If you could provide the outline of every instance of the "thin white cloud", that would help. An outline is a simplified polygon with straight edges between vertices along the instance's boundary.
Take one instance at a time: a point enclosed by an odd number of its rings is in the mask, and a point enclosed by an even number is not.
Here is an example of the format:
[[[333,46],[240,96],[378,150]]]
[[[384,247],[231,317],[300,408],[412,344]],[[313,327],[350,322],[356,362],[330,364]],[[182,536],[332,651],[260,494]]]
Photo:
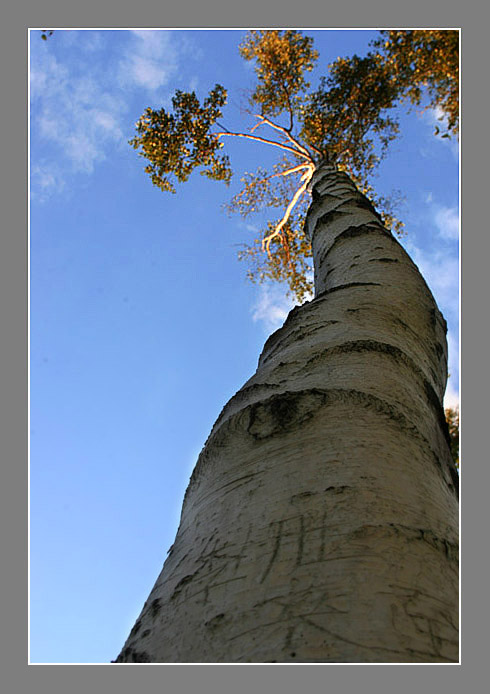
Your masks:
[[[94,52],[100,50],[103,46],[103,32],[99,31],[90,31],[88,32],[84,32],[83,41],[83,49],[89,52]]]
[[[56,30],[56,39],[54,39],[62,45],[63,49],[74,48],[82,52],[94,52],[103,48],[104,42],[104,30],[83,29],[77,30]]]
[[[50,198],[53,193],[60,193],[65,187],[65,183],[64,178],[58,167],[53,163],[45,162],[41,162],[31,166],[31,183],[32,197],[39,202],[44,202]]]
[[[42,141],[56,145],[56,150],[53,150],[53,165],[57,161],[57,178],[59,184],[63,165],[66,175],[70,172],[80,172],[91,173],[96,163],[105,159],[111,148],[124,142],[123,131],[123,116],[125,109],[123,99],[110,92],[94,67],[92,74],[79,76],[74,68],[59,63],[53,55],[47,54],[37,57],[31,72],[31,131],[40,137]],[[61,185],[43,186],[44,193],[50,188],[53,192],[62,189]],[[32,181],[33,186],[47,178],[39,177]],[[49,165],[45,162],[43,166],[45,172]]]
[[[154,91],[167,84],[177,71],[178,65],[178,53],[173,43],[169,32],[152,30],[136,30],[131,32],[131,39],[125,55],[122,59],[119,66],[119,77],[122,85],[130,85]]]
[[[123,31],[111,45],[113,52],[103,51],[113,32],[71,31],[60,31],[57,45],[62,45],[61,58],[54,57],[54,45],[46,43],[33,44],[31,52],[30,87],[31,105],[31,157],[32,169],[31,192],[36,199],[45,200],[53,193],[59,192],[65,188],[64,182],[75,173],[91,174],[96,165],[109,157],[114,149],[126,146],[133,125],[126,120],[131,89],[146,89],[155,95],[155,89],[167,84],[177,71],[178,55],[170,31]],[[43,165],[35,160],[43,146]],[[50,155],[46,155],[46,146],[52,146]],[[157,94],[158,99],[165,99],[166,95]]]
[[[68,74],[68,69],[64,66],[58,63],[55,57],[46,52],[38,54],[34,60],[31,59],[30,74],[30,92],[31,102],[33,103],[37,100],[48,97],[52,95],[57,86],[66,81]]]
[[[295,305],[294,300],[287,296],[284,290],[280,286],[260,285],[259,294],[256,302],[252,309],[252,318],[254,322],[262,322],[267,331],[271,332],[281,327],[285,320],[289,312]]]
[[[436,206],[434,210],[434,221],[440,235],[444,238],[450,240],[459,240],[459,210],[455,207]]]
[[[459,237],[460,227],[458,205],[445,206],[438,203],[431,191],[423,197],[427,206],[418,219],[418,224],[424,228],[424,251],[419,247],[409,235],[404,239],[403,243],[420,269],[423,275],[435,293],[437,301],[443,303],[453,310],[457,311],[459,299]]]
[[[455,199],[456,204],[449,205],[443,205],[438,202],[432,191],[421,193],[421,198],[426,206],[418,214],[413,217],[414,221],[426,228],[428,224],[437,232],[437,236],[452,244],[457,255],[457,245],[459,242],[460,230],[459,209],[457,197]]]

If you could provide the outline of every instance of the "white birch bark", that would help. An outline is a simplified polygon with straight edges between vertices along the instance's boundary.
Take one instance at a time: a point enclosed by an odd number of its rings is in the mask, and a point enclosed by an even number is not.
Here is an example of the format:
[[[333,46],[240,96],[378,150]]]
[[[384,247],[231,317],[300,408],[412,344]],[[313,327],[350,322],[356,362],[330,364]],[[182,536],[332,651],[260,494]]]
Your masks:
[[[383,227],[375,210],[345,175],[326,165],[319,167],[312,180],[313,200],[305,224],[313,242],[316,298],[291,312],[284,325],[267,340],[255,374],[223,409],[201,453],[187,489],[176,539],[162,570],[116,662],[458,662],[458,478],[450,454],[442,405],[447,373],[446,325],[424,280],[404,249]]]

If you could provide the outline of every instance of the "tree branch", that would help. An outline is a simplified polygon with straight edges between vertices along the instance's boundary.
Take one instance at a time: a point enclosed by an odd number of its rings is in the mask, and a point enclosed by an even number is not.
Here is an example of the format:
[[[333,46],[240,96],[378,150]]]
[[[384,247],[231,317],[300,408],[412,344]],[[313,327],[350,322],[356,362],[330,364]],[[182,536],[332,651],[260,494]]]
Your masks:
[[[270,178],[278,176],[285,176],[310,167],[310,164],[301,164],[297,166],[274,174],[273,174],[265,179],[263,180],[267,180]]]
[[[252,131],[264,123],[281,132],[288,138],[290,142],[294,144],[296,148],[297,148],[311,160],[311,156],[308,150],[297,141],[291,134],[288,129],[278,125],[271,121],[266,117],[261,115],[255,114],[255,117],[262,119],[261,122],[257,123],[252,129]]]
[[[285,84],[283,84],[283,88],[286,95],[287,102],[290,119],[290,126],[288,130],[291,134],[293,127],[293,111],[289,92]]]
[[[222,128],[225,133],[232,134],[226,127],[217,121],[216,120],[216,124],[220,127]]]
[[[310,181],[314,171],[314,165],[313,163],[308,166],[306,171],[300,179],[305,182],[295,193],[286,210],[285,214],[272,233],[263,239],[262,244],[262,249],[267,252],[270,259],[271,257],[270,248],[270,244],[273,238],[280,234],[281,230],[288,220],[291,212],[299,198],[305,191]]]
[[[269,175],[262,179],[255,179],[254,184],[264,183],[275,177],[282,176],[286,176],[295,173],[304,169],[309,169],[311,165],[309,164],[301,164],[286,170]]]
[[[309,154],[305,154],[301,151],[295,148],[293,148],[275,141],[268,140],[260,137],[244,133],[238,133],[226,131],[222,131],[224,132],[212,133],[213,135],[218,137],[225,136],[229,136],[242,137],[264,143],[276,146],[285,150],[293,153],[297,156],[301,157],[311,163],[311,157]]]

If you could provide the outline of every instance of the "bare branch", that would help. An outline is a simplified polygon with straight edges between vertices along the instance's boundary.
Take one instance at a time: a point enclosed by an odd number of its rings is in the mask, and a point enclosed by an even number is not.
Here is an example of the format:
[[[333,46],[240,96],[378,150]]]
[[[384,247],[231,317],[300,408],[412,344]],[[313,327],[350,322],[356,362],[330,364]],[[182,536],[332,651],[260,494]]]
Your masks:
[[[298,188],[288,206],[282,219],[275,228],[273,232],[263,239],[262,244],[262,249],[267,252],[270,259],[271,257],[270,248],[270,244],[273,238],[280,234],[281,230],[288,220],[291,212],[298,200],[305,191],[310,181],[314,171],[314,165],[310,164],[307,168],[307,170],[301,178],[303,185]]]
[[[250,130],[252,132],[254,132],[256,128],[257,128],[262,125],[265,121],[264,117],[254,113],[255,117],[262,119],[261,121],[256,123]]]
[[[266,117],[261,115],[255,114],[256,117],[261,119],[261,122],[257,123],[252,129],[252,131],[257,127],[265,123],[277,130],[283,133],[289,140],[297,148],[311,159],[311,156],[308,150],[297,141],[291,134],[289,130],[283,127],[278,125],[271,121]]]
[[[299,171],[303,169],[308,169],[310,168],[310,164],[301,164],[297,166],[274,174],[273,174],[265,180],[278,176],[285,176]]]
[[[282,144],[281,143],[256,136],[244,133],[237,133],[225,131],[227,132],[222,132],[214,133],[212,134],[218,137],[225,136],[229,136],[242,137],[264,143],[276,146],[287,151],[291,152],[297,156],[301,157],[311,163],[311,156],[303,153],[303,152],[295,148]]]
[[[271,180],[272,178],[282,176],[287,176],[293,173],[299,172],[299,171],[310,168],[310,164],[301,164],[297,166],[286,170],[281,172],[277,172],[266,177],[262,179],[256,179],[255,184],[264,183]],[[300,180],[304,180],[302,176]]]
[[[270,180],[275,177],[282,176],[286,176],[300,171],[305,169],[309,169],[311,165],[309,164],[302,164],[283,171],[272,174],[261,179],[255,179],[254,184],[264,183]]]
[[[313,151],[321,157],[325,156],[324,155],[324,152],[323,152],[313,145],[311,144],[309,144],[309,145]]]
[[[216,124],[223,129],[223,131],[229,134],[231,134],[231,132],[223,125],[218,121],[216,121]]]

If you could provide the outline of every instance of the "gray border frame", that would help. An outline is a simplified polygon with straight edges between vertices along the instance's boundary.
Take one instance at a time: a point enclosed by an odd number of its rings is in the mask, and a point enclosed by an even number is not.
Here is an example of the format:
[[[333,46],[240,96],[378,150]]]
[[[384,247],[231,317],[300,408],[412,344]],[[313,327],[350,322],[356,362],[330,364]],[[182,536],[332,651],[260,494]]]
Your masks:
[[[488,197],[488,180],[481,151],[489,137],[478,128],[478,120],[488,112],[488,12],[481,0],[468,0],[464,3],[416,0],[398,7],[386,0],[329,4],[316,0],[271,0],[235,5],[226,0],[182,0],[178,3],[142,0],[136,5],[125,0],[87,0],[83,4],[69,5],[61,0],[20,0],[2,9],[0,60],[2,92],[2,155],[1,170],[2,216],[0,294],[2,328],[0,413],[2,476],[1,492],[2,584],[2,681],[7,680],[6,691],[42,694],[101,692],[201,692],[327,692],[440,692],[445,694],[484,691],[488,642],[486,637],[488,598],[485,586],[489,565],[484,540],[487,533],[482,513],[485,508],[488,465],[472,465],[483,445],[481,432],[486,423],[485,370],[478,359],[487,344],[485,312],[488,294],[485,287],[488,233],[479,218],[481,201]],[[303,28],[462,27],[463,124],[462,189],[463,196],[462,279],[463,384],[461,393],[462,469],[463,608],[461,665],[193,665],[27,665],[27,247],[27,31],[29,27],[180,27],[213,28],[282,27]]]

